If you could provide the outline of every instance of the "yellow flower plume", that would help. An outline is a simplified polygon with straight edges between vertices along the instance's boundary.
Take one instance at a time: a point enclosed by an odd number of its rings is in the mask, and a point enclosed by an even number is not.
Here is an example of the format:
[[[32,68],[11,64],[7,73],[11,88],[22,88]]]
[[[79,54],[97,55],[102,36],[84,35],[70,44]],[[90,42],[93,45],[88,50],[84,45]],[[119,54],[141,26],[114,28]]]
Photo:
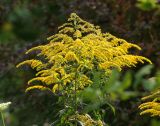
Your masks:
[[[37,88],[38,89],[44,89],[44,88],[52,90],[53,93],[57,93],[66,90],[72,90],[76,88],[76,90],[82,90],[86,87],[90,86],[92,83],[92,79],[89,73],[89,71],[95,70],[104,71],[107,77],[114,67],[115,68],[120,70],[126,66],[130,67],[134,66],[139,62],[144,63],[144,61],[151,63],[151,61],[145,57],[128,54],[128,50],[131,48],[135,48],[139,50],[141,49],[139,46],[128,42],[122,39],[116,37],[108,33],[102,33],[102,32],[99,26],[95,26],[90,23],[85,21],[78,16],[73,12],[70,17],[66,23],[59,27],[58,33],[48,38],[49,42],[48,44],[35,47],[31,48],[25,53],[28,54],[31,52],[37,52],[36,57],[37,58],[24,61],[17,65],[17,68],[26,64],[30,66],[37,71],[36,77],[32,79],[28,82],[28,88],[26,91]],[[41,83],[43,87],[40,87]]]
[[[142,98],[142,100],[150,100],[152,101],[148,101],[143,103],[139,106],[140,111],[141,110],[143,111],[139,114],[141,115],[146,114],[150,114],[152,116],[160,116],[160,91],[158,88],[158,90],[154,92],[149,95]]]

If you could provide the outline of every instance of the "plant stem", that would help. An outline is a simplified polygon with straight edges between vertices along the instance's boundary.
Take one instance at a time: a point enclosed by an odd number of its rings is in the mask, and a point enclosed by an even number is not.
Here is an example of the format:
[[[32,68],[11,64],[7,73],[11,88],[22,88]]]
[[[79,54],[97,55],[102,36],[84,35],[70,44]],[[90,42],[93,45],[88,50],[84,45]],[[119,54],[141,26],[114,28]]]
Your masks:
[[[74,98],[75,102],[75,123],[76,121],[75,126],[77,126],[77,83],[78,75],[78,71],[76,69],[75,78],[75,90],[74,95],[75,93],[75,100]],[[76,32],[77,26],[77,20],[75,20],[74,23],[74,28]],[[76,38],[78,38],[77,35]],[[78,68],[78,67],[77,66],[77,68]]]
[[[75,100],[74,98],[75,102],[75,114],[76,126],[77,126],[77,84],[78,72],[76,72],[75,79]]]
[[[2,112],[1,110],[1,114],[3,126],[5,126],[4,117]]]

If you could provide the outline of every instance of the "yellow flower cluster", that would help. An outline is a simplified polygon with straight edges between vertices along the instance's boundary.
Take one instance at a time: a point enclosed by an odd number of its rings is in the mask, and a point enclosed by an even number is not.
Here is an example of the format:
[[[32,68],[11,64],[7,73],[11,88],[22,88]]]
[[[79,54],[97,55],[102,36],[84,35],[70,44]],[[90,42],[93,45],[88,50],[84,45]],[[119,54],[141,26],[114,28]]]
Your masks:
[[[129,67],[134,66],[139,62],[144,63],[144,61],[151,63],[151,61],[145,57],[128,54],[128,50],[131,48],[135,48],[139,50],[142,48],[134,44],[129,43],[122,39],[116,37],[108,33],[102,33],[100,28],[83,20],[78,16],[74,13],[72,13],[67,23],[66,23],[59,27],[58,33],[48,38],[50,42],[45,45],[41,45],[30,49],[25,53],[28,54],[34,51],[38,53],[37,55],[37,59],[26,60],[16,66],[19,67],[28,63],[32,68],[37,70],[36,77],[32,79],[28,82],[29,86],[27,90],[35,89],[38,81],[44,86],[42,87],[52,90],[53,93],[57,93],[61,91],[68,90],[72,90],[76,88],[76,90],[81,90],[88,86],[92,85],[92,80],[88,72],[94,70],[92,69],[103,71],[106,76],[108,76],[114,68],[121,70],[125,66]],[[41,87],[39,87],[39,83],[36,89],[44,89]]]
[[[160,100],[159,102],[160,98],[160,90],[156,90],[158,91],[153,92],[151,95],[143,97],[142,100],[146,100],[151,99],[152,101],[151,102],[147,102],[143,103],[139,106],[139,109],[143,111],[139,114],[141,115],[149,113],[151,116],[160,116]]]
[[[96,120],[96,121],[91,118],[90,115],[86,114],[81,115],[79,114],[73,116],[72,117],[71,115],[70,120],[75,120],[76,117],[76,120],[80,123],[82,124],[80,125],[87,126],[103,126],[103,122],[100,120]]]

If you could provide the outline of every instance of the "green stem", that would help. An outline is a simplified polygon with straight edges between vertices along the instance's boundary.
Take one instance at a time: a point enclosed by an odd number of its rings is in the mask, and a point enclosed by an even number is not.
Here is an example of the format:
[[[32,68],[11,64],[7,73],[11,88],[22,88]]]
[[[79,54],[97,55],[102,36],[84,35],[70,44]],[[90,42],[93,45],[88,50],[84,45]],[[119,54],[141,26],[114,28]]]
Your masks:
[[[4,117],[2,112],[1,110],[1,114],[3,126],[5,126]]]
[[[76,126],[77,126],[77,84],[78,72],[76,72],[75,78],[76,76],[75,81],[75,114]]]
[[[75,121],[76,119],[75,123],[76,122],[75,125],[76,126],[77,126],[77,83],[78,75],[78,71],[76,69],[75,80],[75,93],[74,91],[75,95],[75,100],[74,98],[75,102]],[[77,26],[77,20],[75,20],[74,23],[74,28],[76,32]],[[78,38],[77,35],[76,38]],[[78,68],[78,67],[77,66],[77,68]]]

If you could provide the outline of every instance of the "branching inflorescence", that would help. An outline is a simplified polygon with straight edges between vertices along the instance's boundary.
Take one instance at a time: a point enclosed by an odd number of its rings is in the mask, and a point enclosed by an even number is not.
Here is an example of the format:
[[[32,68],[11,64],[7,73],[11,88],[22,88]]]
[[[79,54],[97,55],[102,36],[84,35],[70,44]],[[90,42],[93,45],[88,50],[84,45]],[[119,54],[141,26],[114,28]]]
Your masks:
[[[33,89],[42,89],[40,90],[46,89],[50,90],[54,93],[60,92],[60,91],[65,93],[65,90],[73,90],[75,87],[75,81],[76,73],[79,73],[77,80],[78,81],[77,90],[81,90],[88,86],[92,84],[92,79],[88,76],[86,71],[90,71],[93,69],[101,70],[105,71],[106,76],[110,76],[109,75],[114,67],[120,70],[125,66],[129,67],[134,66],[139,62],[144,63],[144,61],[151,63],[151,61],[144,57],[128,54],[128,49],[132,48],[141,49],[139,46],[127,42],[123,39],[118,38],[108,33],[102,33],[100,28],[83,20],[78,16],[74,13],[72,13],[67,23],[66,23],[59,27],[59,33],[47,38],[50,42],[45,45],[41,45],[30,49],[25,53],[27,54],[34,51],[39,51],[36,59],[27,60],[22,62],[17,65],[17,67],[24,65],[29,65],[37,71],[35,78],[29,80],[28,85],[29,86],[26,91]],[[40,57],[45,57],[42,61]]]
[[[102,33],[102,32],[99,26],[95,26],[83,20],[73,12],[70,17],[66,23],[59,27],[58,33],[48,38],[49,42],[48,44],[35,47],[31,48],[25,53],[28,54],[32,52],[36,52],[36,58],[34,59],[26,60],[18,64],[17,67],[23,66],[24,65],[28,65],[37,71],[36,77],[28,81],[28,87],[25,91],[33,90],[31,89],[49,90],[55,94],[61,94],[62,96],[66,96],[71,95],[70,99],[74,99],[75,103],[74,105],[75,109],[75,113],[70,116],[76,118],[73,120],[78,120],[85,124],[85,120],[92,125],[92,124],[101,126],[103,125],[101,121],[94,121],[85,114],[80,115],[77,111],[77,98],[76,96],[77,92],[82,90],[87,87],[91,86],[94,82],[92,76],[93,78],[94,71],[100,71],[104,77],[108,78],[114,68],[120,70],[124,67],[130,67],[134,66],[139,62],[144,63],[144,61],[151,63],[151,61],[145,57],[129,54],[129,49],[134,48],[140,50],[141,48],[137,45],[129,43],[123,39],[118,38],[114,36],[109,33]],[[88,123],[83,125],[89,125]],[[68,105],[73,106],[69,103]]]
[[[160,90],[156,90],[158,91],[155,91],[149,95],[142,98],[142,100],[151,100],[149,102],[145,102],[143,103],[139,106],[140,110],[142,110],[141,114],[140,112],[141,115],[146,114],[150,114],[152,116],[160,116]]]

